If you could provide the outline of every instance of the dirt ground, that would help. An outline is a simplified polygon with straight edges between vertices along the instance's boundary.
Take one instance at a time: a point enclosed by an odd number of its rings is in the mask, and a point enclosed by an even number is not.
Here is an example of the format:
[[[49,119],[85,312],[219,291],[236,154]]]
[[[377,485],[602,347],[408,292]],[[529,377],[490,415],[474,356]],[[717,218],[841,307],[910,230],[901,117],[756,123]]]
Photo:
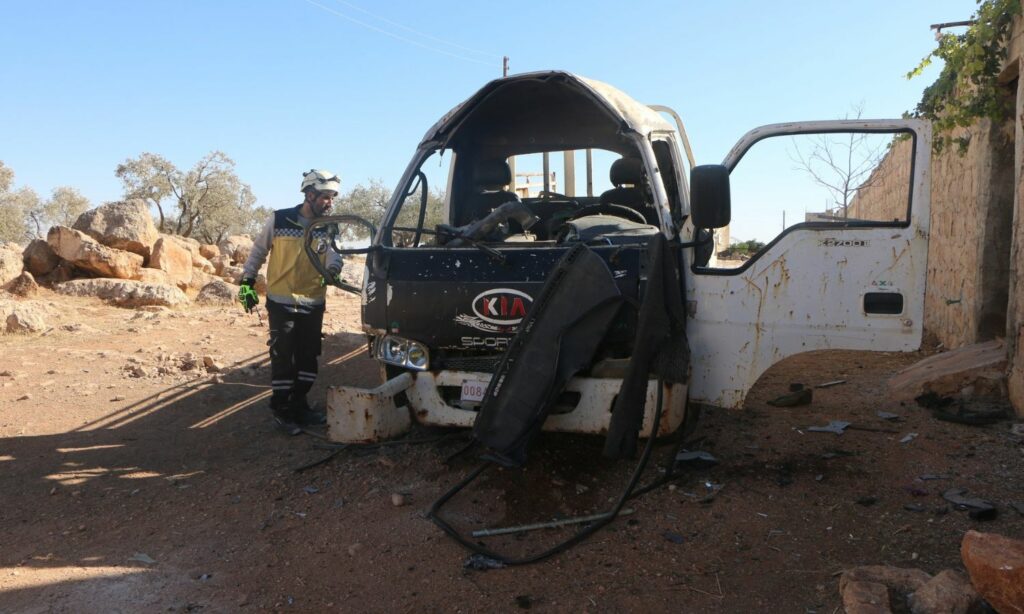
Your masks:
[[[344,451],[320,466],[295,470],[332,453],[323,440],[307,435],[290,438],[275,430],[265,403],[269,392],[265,326],[234,308],[127,310],[41,292],[57,311],[46,334],[0,336],[0,612],[305,611],[386,612],[575,611],[835,612],[841,609],[837,571],[856,565],[885,564],[926,570],[961,569],[958,544],[970,528],[1024,538],[1024,518],[1008,504],[1024,500],[1024,446],[1009,420],[982,427],[937,421],[926,409],[887,402],[884,381],[922,355],[821,353],[790,359],[768,371],[751,394],[745,411],[705,411],[688,445],[718,457],[719,466],[687,471],[680,480],[627,503],[634,511],[572,549],[536,565],[483,571],[465,569],[468,553],[423,516],[427,506],[479,463],[474,454],[445,461],[466,443],[464,432],[438,442]],[[524,471],[491,471],[448,506],[445,515],[462,530],[521,524],[603,511],[624,486],[634,465],[601,460],[599,437],[544,435]],[[321,376],[312,396],[321,401],[329,383],[369,385],[379,381],[377,366],[365,357],[355,298],[331,298]],[[486,539],[489,547],[518,556],[539,551],[570,532],[550,529],[516,537]],[[945,502],[940,493],[956,486],[996,503],[999,516],[979,522]],[[810,406],[776,409],[765,402],[787,391],[790,383],[818,384],[835,380],[846,383],[816,390]],[[875,430],[849,430],[841,436],[805,430],[840,419]],[[657,445],[646,481],[656,477],[674,449]],[[205,355],[224,368],[220,374],[202,368]],[[900,415],[898,423],[880,419],[878,410]],[[433,437],[445,433],[420,428],[413,437]]]

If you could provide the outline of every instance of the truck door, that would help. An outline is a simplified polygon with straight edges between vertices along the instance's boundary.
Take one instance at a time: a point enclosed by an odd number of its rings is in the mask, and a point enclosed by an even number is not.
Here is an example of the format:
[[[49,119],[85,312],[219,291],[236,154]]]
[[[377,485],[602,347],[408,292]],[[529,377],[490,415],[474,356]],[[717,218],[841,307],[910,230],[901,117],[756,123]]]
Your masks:
[[[687,272],[688,327],[692,353],[691,399],[720,407],[740,407],[756,379],[775,362],[802,352],[827,349],[911,351],[920,346],[927,263],[929,204],[930,124],[917,120],[855,120],[768,125],[750,132],[741,139],[724,160],[733,196],[730,227],[716,231],[717,256],[708,267],[690,267]]]

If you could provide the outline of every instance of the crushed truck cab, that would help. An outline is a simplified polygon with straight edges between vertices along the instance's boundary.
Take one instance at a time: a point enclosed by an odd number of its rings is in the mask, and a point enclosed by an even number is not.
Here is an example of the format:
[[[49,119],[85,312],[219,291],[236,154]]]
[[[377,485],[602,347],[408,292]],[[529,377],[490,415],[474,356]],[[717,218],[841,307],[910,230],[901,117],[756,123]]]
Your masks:
[[[683,384],[648,380],[643,433],[670,434],[686,424],[688,408],[697,403],[739,408],[758,377],[775,362],[801,352],[824,349],[910,351],[920,345],[928,234],[930,127],[918,120],[872,120],[790,123],[762,127],[745,134],[721,164],[696,166],[679,116],[665,107],[643,105],[611,86],[564,72],[520,74],[491,82],[439,120],[425,135],[378,225],[347,215],[319,221],[331,237],[326,243],[306,236],[309,254],[326,249],[367,256],[361,288],[362,319],[371,355],[385,367],[386,383],[373,390],[334,385],[328,392],[329,437],[342,441],[367,441],[399,435],[413,423],[468,427],[474,424],[490,379],[555,266],[575,245],[584,244],[603,261],[624,301],[589,362],[558,393],[543,429],[598,434],[608,430],[612,407],[635,349],[637,306],[648,286],[648,243],[660,234],[671,244],[685,306],[689,366]],[[831,138],[838,134],[882,136],[886,147],[844,200],[842,213],[807,214],[753,252],[730,262],[722,237],[741,220],[737,203],[768,197],[756,183],[737,180],[751,149],[773,138]],[[660,388],[664,408],[658,425],[651,424]],[[369,246],[353,247],[355,240],[370,234]],[[889,161],[899,151],[906,165]]]

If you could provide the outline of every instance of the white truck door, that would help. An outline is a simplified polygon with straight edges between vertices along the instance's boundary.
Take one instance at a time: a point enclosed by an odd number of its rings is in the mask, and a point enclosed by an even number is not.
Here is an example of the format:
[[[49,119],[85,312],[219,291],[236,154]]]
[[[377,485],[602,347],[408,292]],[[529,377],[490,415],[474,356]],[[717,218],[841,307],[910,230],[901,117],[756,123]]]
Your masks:
[[[759,376],[773,364],[794,354],[825,349],[916,351],[921,341],[928,238],[931,135],[929,123],[918,120],[848,120],[770,125],[748,132],[725,158],[732,192],[732,223],[719,234],[728,233],[735,248],[721,253],[711,266],[687,269],[688,331],[692,354],[691,400],[722,407],[738,408]]]

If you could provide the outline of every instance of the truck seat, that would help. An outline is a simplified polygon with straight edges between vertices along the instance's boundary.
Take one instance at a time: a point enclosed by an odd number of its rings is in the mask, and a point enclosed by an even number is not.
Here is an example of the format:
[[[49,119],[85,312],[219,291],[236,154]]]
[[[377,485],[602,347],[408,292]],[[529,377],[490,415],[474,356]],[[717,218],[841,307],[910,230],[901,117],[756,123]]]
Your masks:
[[[630,157],[623,157],[612,163],[609,173],[611,182],[615,187],[602,193],[599,202],[603,204],[613,204],[626,206],[641,212],[649,223],[656,225],[660,222],[650,205],[652,201],[650,190],[645,177],[642,159]]]
[[[513,192],[504,190],[505,186],[511,183],[511,170],[506,160],[496,159],[490,160],[481,160],[475,168],[473,174],[474,192],[467,213],[467,219],[480,219],[484,217],[497,207],[509,201],[520,201],[519,197]]]

